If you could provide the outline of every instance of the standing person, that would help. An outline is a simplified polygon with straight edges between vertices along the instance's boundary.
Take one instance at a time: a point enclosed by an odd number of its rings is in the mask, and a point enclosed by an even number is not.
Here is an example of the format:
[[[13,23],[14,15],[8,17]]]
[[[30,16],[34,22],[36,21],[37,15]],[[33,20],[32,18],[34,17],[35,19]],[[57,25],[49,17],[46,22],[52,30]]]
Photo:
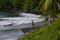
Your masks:
[[[34,29],[35,24],[34,26],[34,21],[32,19],[32,26]]]

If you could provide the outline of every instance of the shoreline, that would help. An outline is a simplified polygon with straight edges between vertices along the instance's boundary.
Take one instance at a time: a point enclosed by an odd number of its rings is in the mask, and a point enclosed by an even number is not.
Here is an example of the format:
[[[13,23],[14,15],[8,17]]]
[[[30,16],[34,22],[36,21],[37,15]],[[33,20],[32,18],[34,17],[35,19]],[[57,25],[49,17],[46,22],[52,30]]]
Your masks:
[[[42,26],[46,26],[44,25],[36,27],[32,28],[34,27],[26,28],[21,29],[22,32],[23,30],[24,35],[21,35],[18,39],[22,38],[23,37],[24,37],[29,34],[34,30],[41,28]]]

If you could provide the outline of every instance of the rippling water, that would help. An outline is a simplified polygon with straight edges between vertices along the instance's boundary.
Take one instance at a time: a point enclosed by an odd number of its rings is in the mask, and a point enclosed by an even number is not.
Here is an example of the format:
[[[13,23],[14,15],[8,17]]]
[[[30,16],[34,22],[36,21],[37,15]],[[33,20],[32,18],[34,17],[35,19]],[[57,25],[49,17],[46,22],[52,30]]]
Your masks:
[[[21,30],[17,29],[13,30],[8,30],[0,31],[0,40],[14,40],[18,39],[18,37],[24,34]]]
[[[15,15],[12,14],[12,13],[4,13],[4,12],[2,12],[0,13],[1,16],[0,16],[0,25],[6,25],[7,24],[8,20],[3,20],[3,19],[11,19],[9,20],[10,23],[14,22],[18,24],[22,24],[22,23],[30,23],[32,19],[35,20],[35,22],[37,22],[37,20],[34,19],[38,19],[38,17],[41,17],[41,15],[35,15],[35,14],[28,14],[29,13],[25,14],[25,13],[19,14],[19,16]],[[0,30],[0,40],[17,40],[19,36],[23,35],[24,33],[20,29],[13,29],[13,30]],[[3,18],[1,19],[1,18]],[[40,18],[42,20],[42,19]],[[12,16],[13,16],[13,17]],[[16,16],[17,16],[17,17]],[[4,23],[5,22],[5,23]],[[4,23],[4,24],[3,23]],[[17,27],[17,26],[16,27]]]

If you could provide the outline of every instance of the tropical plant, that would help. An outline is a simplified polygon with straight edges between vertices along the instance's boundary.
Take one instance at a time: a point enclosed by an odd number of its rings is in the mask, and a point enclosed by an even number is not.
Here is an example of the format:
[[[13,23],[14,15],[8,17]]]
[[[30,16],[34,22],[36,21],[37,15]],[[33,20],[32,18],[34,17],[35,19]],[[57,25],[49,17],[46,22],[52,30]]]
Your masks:
[[[50,14],[50,15],[53,19],[54,21],[55,19],[57,14],[60,13],[59,11],[60,11],[60,8],[59,10],[60,7],[59,8],[60,3],[60,1],[58,0],[45,0],[45,1],[42,5],[41,9],[39,10],[43,12],[43,14],[47,14],[46,15]]]

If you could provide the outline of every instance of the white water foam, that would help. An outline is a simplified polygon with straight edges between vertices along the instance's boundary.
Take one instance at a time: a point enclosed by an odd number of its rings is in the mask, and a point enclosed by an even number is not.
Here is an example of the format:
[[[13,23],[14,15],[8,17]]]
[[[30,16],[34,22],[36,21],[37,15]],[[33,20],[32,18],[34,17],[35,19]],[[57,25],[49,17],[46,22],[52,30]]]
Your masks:
[[[15,23],[15,25],[20,25],[20,24],[23,24],[23,23],[26,24],[26,23],[31,23],[32,19],[34,22],[41,22],[41,21],[44,21],[45,18],[38,18],[41,17],[41,15],[35,15],[35,14],[25,14],[25,13],[23,13],[19,15],[25,16],[24,17],[14,17],[12,18],[10,17],[9,18],[7,17],[7,18],[0,18],[0,19],[2,19],[2,21],[0,21],[0,27],[2,27],[3,25],[8,25],[12,23]],[[6,31],[5,29],[4,31],[0,31],[0,40],[17,40],[19,36],[23,35],[24,33],[21,30],[18,29],[18,30],[12,30],[10,31],[8,30]],[[2,26],[1,25],[2,25]],[[17,26],[16,26],[17,27]]]

